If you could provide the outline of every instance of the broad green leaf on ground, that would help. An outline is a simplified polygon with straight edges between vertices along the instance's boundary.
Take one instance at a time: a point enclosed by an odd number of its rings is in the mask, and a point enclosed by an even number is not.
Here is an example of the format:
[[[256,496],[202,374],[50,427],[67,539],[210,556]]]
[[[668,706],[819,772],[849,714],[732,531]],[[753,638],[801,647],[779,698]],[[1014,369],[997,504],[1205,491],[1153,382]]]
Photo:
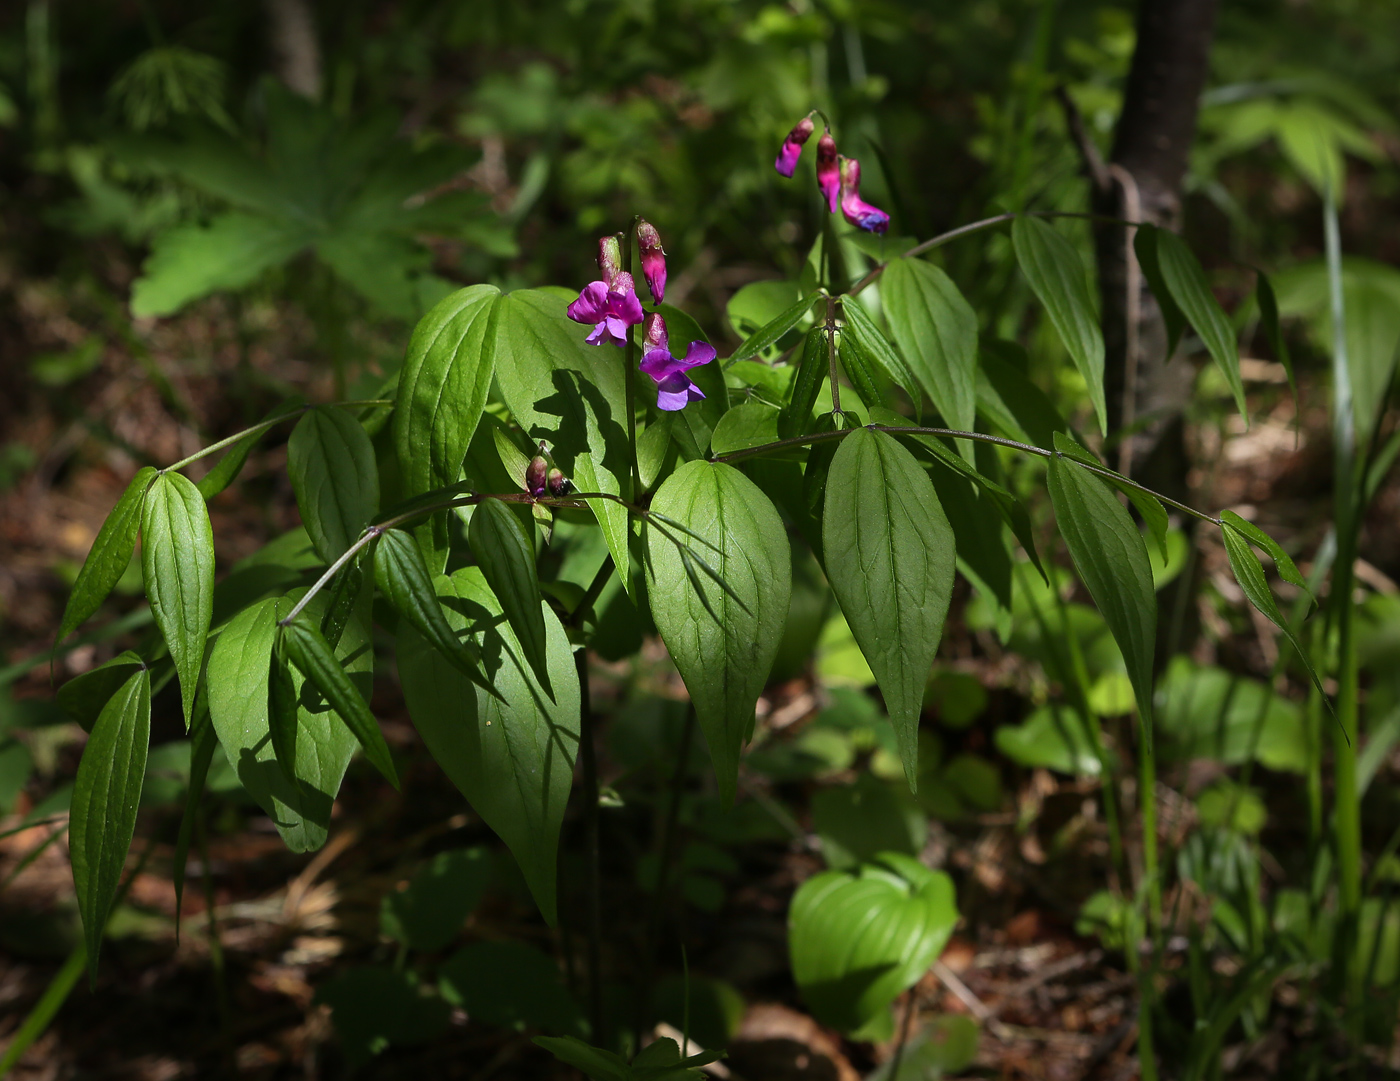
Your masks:
[[[559,468],[571,478],[578,492],[605,492],[625,499],[631,497],[630,456],[627,431],[622,351],[611,345],[586,345],[587,328],[569,320],[565,312],[569,297],[562,290],[519,290],[500,298],[492,325],[498,386],[509,410],[531,440],[545,440]],[[631,589],[628,510],[610,499],[587,500],[607,539],[621,582]]]
[[[439,852],[421,866],[404,888],[390,890],[381,900],[380,927],[382,933],[413,949],[425,951],[438,951],[451,944],[460,932],[467,917],[480,904],[491,877],[491,851],[482,845]]]
[[[500,694],[500,700],[473,685],[406,621],[399,628],[398,668],[410,716],[432,755],[476,811],[510,848],[544,917],[552,926],[556,917],[556,871],[559,834],[570,790],[579,736],[580,691],[572,651],[561,624],[548,608],[540,604],[546,627],[546,653],[553,696],[546,695],[479,568],[466,568],[435,580],[435,590],[455,635],[466,633],[480,653],[486,677]]]
[[[477,505],[469,526],[469,545],[489,587],[500,603],[507,619],[542,687],[549,693],[550,685],[546,645],[546,624],[542,613],[540,588],[532,541],[508,506],[499,500],[487,499]]]
[[[577,1037],[554,1037],[536,1036],[533,1042],[551,1053],[560,1061],[579,1070],[591,1081],[633,1081],[633,1075],[626,1061],[613,1052],[593,1047]]]
[[[754,709],[782,639],[789,607],[791,586],[790,547],[776,509],[754,483],[733,467],[696,461],[681,466],[658,490],[645,531],[649,597],[655,624],[685,682],[710,750],[723,803],[734,799],[740,750],[754,723]]]
[[[1262,564],[1250,545],[1251,538],[1228,520],[1224,520],[1221,527],[1221,534],[1233,575],[1248,599],[1262,614],[1279,628],[1293,647],[1330,712],[1330,700],[1312,663],[1311,658],[1279,609],[1266,580]]]
[[[384,965],[364,965],[346,968],[318,988],[316,1002],[330,1006],[332,1022],[339,1036],[348,1074],[352,1076],[375,1056],[391,1046],[411,1046],[426,1043],[443,1036],[450,1026],[451,1007],[441,997],[430,995],[410,973],[396,970]]]
[[[887,265],[881,281],[881,295],[892,334],[907,364],[949,427],[961,430],[972,430],[975,421],[977,372],[977,317],[957,287],[942,270],[925,261],[896,258]],[[959,449],[971,460],[970,444]]]
[[[511,1029],[529,1028],[550,1032],[586,1035],[587,1029],[581,1007],[567,989],[556,960],[535,946],[516,940],[474,942],[462,948],[437,968],[442,996],[475,1020]]]
[[[289,611],[302,591],[295,591],[287,597],[262,600],[237,615],[220,634],[209,657],[207,681],[211,719],[227,760],[245,789],[272,820],[289,849],[297,853],[318,849],[325,842],[333,803],[358,741],[294,667],[292,673],[298,700],[298,730],[295,771],[299,786],[289,782],[276,762],[270,738],[269,711],[269,673],[278,617]],[[363,697],[368,697],[372,681],[373,656],[370,644],[367,593],[342,634],[335,653]],[[320,620],[328,602],[319,593],[306,608],[305,617]]]
[[[462,289],[439,302],[425,315],[412,333],[402,371],[393,422],[393,435],[405,498],[457,483],[462,464],[483,411],[494,370],[494,353],[489,328],[499,291],[492,285],[477,285]],[[447,541],[446,526],[429,524],[420,530],[420,542],[445,556]]]
[[[134,833],[149,746],[151,693],[149,673],[144,667],[128,677],[99,715],[78,767],[72,798],[69,843],[77,898],[83,924],[92,982],[96,984],[96,973],[103,933]]]
[[[1019,266],[1040,301],[1086,384],[1102,431],[1107,433],[1107,416],[1103,385],[1105,352],[1103,338],[1083,262],[1073,245],[1047,222],[1039,218],[1019,214],[1012,224],[1012,243]]]
[[[1083,715],[1071,706],[1053,702],[1035,709],[1021,724],[1003,725],[996,729],[994,739],[997,749],[1013,761],[1026,768],[1041,767],[1072,775],[1097,776],[1102,769],[1086,725],[1100,723],[1095,719],[1086,721]]]
[[[820,297],[820,293],[811,293],[783,311],[748,337],[724,363],[726,368],[734,363],[757,355],[779,340],[785,334],[800,323]]]
[[[1176,234],[1163,230],[1156,230],[1156,255],[1163,283],[1184,316],[1196,330],[1214,360],[1224,374],[1241,416],[1248,416],[1240,368],[1235,332],[1230,320],[1214,297],[1202,267],[1188,246]]]
[[[57,638],[59,643],[94,613],[115,586],[131,562],[142,518],[142,507],[146,492],[157,471],[148,465],[138,471],[101,527],[75,581],[62,618]]]
[[[956,559],[954,535],[930,479],[910,453],[893,436],[864,428],[846,437],[836,452],[827,482],[822,523],[827,575],[847,621],[878,682],[897,736],[900,753],[911,788],[917,785],[917,731],[925,684],[940,640],[952,590]]]
[[[214,554],[212,530],[205,502],[193,482],[176,472],[157,475],[145,497],[141,521],[143,578],[146,594],[175,666],[179,681],[185,722],[189,727],[197,683],[204,658],[206,636],[211,625],[214,584]]]
[[[1186,656],[1173,657],[1158,684],[1157,728],[1167,754],[1176,760],[1210,759],[1227,766],[1240,765],[1253,758],[1270,769],[1302,774],[1309,763],[1308,736],[1300,705],[1279,695],[1264,683],[1217,667],[1198,666]]]
[[[1079,574],[1121,650],[1145,728],[1150,738],[1152,711],[1152,671],[1156,625],[1156,599],[1149,558],[1141,533],[1105,481],[1058,453],[1049,460],[1048,486],[1057,524]]]
[[[856,297],[842,297],[842,311],[845,322],[842,339],[842,348],[859,354],[864,365],[880,371],[892,382],[902,388],[913,402],[917,416],[922,417],[923,401],[923,390],[913,371],[900,353],[888,340]]]
[[[917,857],[928,837],[927,817],[906,790],[862,771],[854,784],[825,788],[814,794],[811,805],[813,826],[821,842],[823,858],[832,870],[849,870],[886,852],[900,852]]]
[[[135,670],[145,666],[142,659],[135,651],[127,650],[117,656],[63,684],[58,690],[55,697],[58,705],[87,732],[91,732],[96,719],[116,691],[128,681]]]
[[[360,423],[345,409],[332,407],[309,409],[298,423],[289,437],[287,467],[301,516],[317,553],[328,565],[344,553],[372,520],[379,509],[379,477],[373,445]]]
[[[309,227],[302,231],[282,221],[240,211],[225,211],[206,223],[193,222],[176,226],[159,234],[132,290],[131,311],[136,318],[170,315],[190,302],[218,291],[239,289],[254,282],[264,271],[280,264],[308,245],[313,235]]]
[[[366,700],[355,685],[319,629],[319,623],[302,616],[283,628],[284,639],[288,657],[301,672],[309,685],[325,699],[358,740],[367,758],[394,787],[398,788],[398,779],[387,744]]]
[[[852,874],[830,870],[807,880],[795,893],[787,921],[792,972],[804,999],[818,1021],[851,1034],[888,1020],[887,1008],[897,995],[918,981],[942,951],[958,919],[952,882],[943,872],[929,870],[912,857],[887,852]]]

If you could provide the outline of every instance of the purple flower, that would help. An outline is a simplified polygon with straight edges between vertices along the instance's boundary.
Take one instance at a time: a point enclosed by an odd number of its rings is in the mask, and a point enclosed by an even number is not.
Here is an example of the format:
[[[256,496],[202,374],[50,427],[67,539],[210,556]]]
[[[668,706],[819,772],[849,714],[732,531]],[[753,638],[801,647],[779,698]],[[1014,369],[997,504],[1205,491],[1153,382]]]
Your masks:
[[[640,364],[640,370],[657,383],[657,407],[664,411],[678,411],[691,402],[706,398],[686,373],[689,369],[714,361],[717,353],[713,347],[702,341],[691,342],[684,358],[676,358],[670,353],[665,323],[660,315],[654,313],[648,317],[645,333],[646,352]]]
[[[654,226],[640,218],[637,223],[636,232],[642,269],[655,303],[659,304],[663,302],[667,276],[665,253],[658,233]]]
[[[643,319],[643,309],[636,295],[633,280],[627,272],[618,272],[610,283],[595,280],[584,287],[577,300],[567,307],[568,318],[583,324],[594,324],[594,329],[585,340],[590,344],[603,344],[607,341],[619,346],[626,345],[629,327],[641,323]]]
[[[536,455],[528,464],[525,474],[525,486],[528,493],[533,497],[543,496],[547,487],[547,476],[549,469],[548,461],[541,455]]]
[[[841,157],[840,162],[840,208],[846,220],[861,229],[883,235],[888,228],[889,214],[862,200],[859,193],[860,166],[857,159]]]
[[[839,157],[836,144],[829,132],[824,132],[817,145],[817,153],[816,170],[818,186],[827,202],[830,212],[835,213],[838,208],[838,201],[841,182],[840,175]]]
[[[791,178],[801,154],[803,146],[814,130],[814,122],[809,115],[799,122],[788,134],[781,147],[775,163],[775,169],[782,176]]]

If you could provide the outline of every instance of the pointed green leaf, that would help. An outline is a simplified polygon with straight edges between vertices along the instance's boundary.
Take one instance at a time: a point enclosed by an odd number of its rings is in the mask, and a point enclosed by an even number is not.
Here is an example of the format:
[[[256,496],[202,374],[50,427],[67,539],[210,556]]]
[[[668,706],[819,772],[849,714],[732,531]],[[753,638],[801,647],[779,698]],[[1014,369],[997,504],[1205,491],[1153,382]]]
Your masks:
[[[1220,529],[1233,575],[1252,605],[1280,629],[1293,647],[1330,712],[1331,703],[1307,652],[1283,616],[1268,586],[1261,561],[1250,546],[1249,537],[1232,522],[1224,521]]]
[[[1222,522],[1232,528],[1249,541],[1266,551],[1273,561],[1279,574],[1284,580],[1301,589],[1311,597],[1311,592],[1306,581],[1291,558],[1274,539],[1261,529],[1232,511],[1226,510],[1221,513]]]
[[[733,802],[740,751],[754,720],[754,709],[777,652],[786,623],[791,583],[789,542],[774,506],[750,480],[732,467],[697,461],[683,464],[659,489],[651,508],[704,539],[700,542],[672,531],[671,536],[690,548],[687,554],[652,521],[646,527],[648,589],[654,622],[685,682],[710,749],[722,801]],[[728,590],[696,567],[699,559],[727,584]]]
[[[1174,353],[1187,323],[1186,317],[1178,306],[1162,275],[1158,250],[1158,238],[1160,231],[1157,227],[1145,224],[1138,227],[1134,235],[1134,251],[1145,279],[1162,313],[1167,332],[1166,356],[1170,358]]]
[[[810,329],[804,343],[796,374],[790,387],[790,394],[779,412],[776,430],[779,438],[790,438],[807,432],[813,422],[813,410],[824,380],[829,373],[828,341],[824,322]]]
[[[908,394],[914,405],[917,417],[922,417],[923,391],[913,371],[903,357],[875,324],[857,297],[847,296],[841,299],[842,312],[845,323],[842,338],[842,347],[860,355],[864,366],[879,371]]]
[[[393,421],[393,437],[405,498],[457,483],[465,456],[480,419],[493,376],[495,360],[489,329],[499,290],[492,285],[476,285],[458,291],[443,299],[424,316],[413,332],[403,366]],[[420,529],[420,540],[445,557],[447,542],[446,523],[436,519]]]
[[[272,820],[290,850],[297,852],[313,851],[324,845],[335,797],[358,744],[354,736],[294,667],[292,673],[298,699],[297,784],[290,783],[276,761],[270,737],[269,708],[270,697],[269,674],[279,615],[288,612],[304,590],[295,590],[286,597],[265,599],[240,612],[221,632],[210,655],[207,674],[211,720],[226,757],[242,785]],[[373,661],[368,622],[369,599],[366,592],[355,615],[347,623],[335,653],[364,698],[370,693]],[[309,603],[304,617],[320,620],[327,607],[323,593]]]
[[[511,849],[546,921],[553,925],[556,918],[556,872],[559,835],[571,786],[580,730],[580,689],[572,649],[557,617],[543,604],[539,605],[546,628],[546,653],[552,696],[545,693],[479,568],[466,568],[435,580],[436,595],[455,636],[465,632],[485,663],[487,677],[500,693],[499,699],[472,685],[409,622],[399,624],[398,668],[410,716],[435,760],[480,815]]]
[[[162,633],[179,678],[184,717],[188,728],[211,620],[214,585],[214,555],[212,529],[205,503],[193,482],[179,474],[158,474],[146,495],[142,513],[142,563],[145,588],[155,621]]]
[[[274,757],[287,780],[295,786],[299,785],[296,772],[299,721],[298,714],[298,691],[290,663],[285,654],[285,649],[274,646],[270,661],[268,715],[269,731]]]
[[[1233,326],[1212,292],[1203,269],[1187,245],[1176,234],[1163,230],[1156,230],[1156,253],[1163,283],[1183,314],[1200,336],[1210,354],[1225,376],[1241,416],[1248,416],[1240,368],[1238,350]]]
[[[737,362],[757,355],[775,343],[800,322],[821,297],[821,292],[815,292],[803,298],[757,330],[746,339],[724,363],[726,368]]]
[[[133,651],[127,650],[110,660],[66,682],[56,693],[56,702],[89,734],[98,716],[116,691],[128,681],[135,670],[145,666],[141,657]]]
[[[567,319],[567,295],[558,290],[518,290],[500,299],[492,328],[498,385],[510,412],[532,440],[546,440],[555,462],[580,492],[605,492],[625,499],[631,496],[630,457],[626,425],[624,372],[620,349],[586,344],[587,328]],[[631,589],[628,511],[613,500],[597,499],[586,501],[601,527],[624,587]]]
[[[206,695],[202,695],[197,705],[189,736],[192,744],[190,778],[174,851],[172,875],[175,898],[176,941],[178,946],[180,934],[183,894],[188,854],[199,804],[203,794],[214,751],[219,743],[209,712]]]
[[[547,665],[545,624],[540,605],[541,598],[533,545],[518,519],[506,504],[497,499],[487,499],[477,505],[469,526],[469,544],[489,587],[496,596],[540,683],[548,691],[550,684]]]
[[[80,761],[73,789],[69,842],[76,892],[88,952],[91,977],[95,985],[98,958],[106,924],[134,833],[149,746],[151,689],[148,671],[143,668],[131,675],[101,711]]]
[[[303,616],[282,628],[288,656],[309,682],[326,700],[357,739],[367,758],[394,787],[398,788],[398,780],[387,745],[368,704],[348,675],[317,626]]]
[[[893,337],[913,373],[949,427],[971,431],[976,417],[977,317],[957,287],[942,270],[925,261],[897,258],[888,263],[882,279],[882,298]],[[971,460],[971,446],[959,448]]]
[[[1022,215],[1015,218],[1012,229],[1013,248],[1022,272],[1040,301],[1086,384],[1102,431],[1107,432],[1107,417],[1103,383],[1105,348],[1083,261],[1073,246],[1047,222],[1039,218]]]
[[[581,1071],[592,1081],[633,1081],[629,1066],[621,1057],[612,1052],[594,1047],[575,1037],[555,1037],[535,1036],[533,1042],[551,1053],[560,1061]]]
[[[1069,436],[1056,431],[1054,435],[1054,448],[1065,456],[1094,467],[1102,478],[1127,496],[1139,513],[1158,547],[1164,564],[1168,561],[1166,536],[1169,528],[1169,517],[1163,504],[1153,495],[1134,485],[1119,473],[1106,467],[1093,453]]]
[[[1140,531],[1105,482],[1060,454],[1049,459],[1048,486],[1057,524],[1079,574],[1103,616],[1122,653],[1146,731],[1151,734],[1152,700],[1152,672],[1156,625],[1156,601],[1149,557]]]
[[[379,480],[374,449],[367,433],[346,409],[333,407],[308,410],[299,422],[289,438],[287,468],[301,515],[317,555],[329,565],[345,552],[369,524],[379,509]]]
[[[57,638],[59,643],[95,612],[114,587],[131,562],[140,526],[145,493],[157,471],[148,465],[138,471],[103,524],[76,579],[62,618]]]
[[[227,488],[239,475],[251,452],[268,428],[260,428],[249,433],[230,446],[214,467],[197,482],[197,488],[207,502]],[[291,400],[281,404],[268,413],[264,420],[270,420],[288,415],[303,407],[300,400]]]
[[[886,703],[911,791],[917,784],[918,727],[924,690],[940,639],[952,591],[956,560],[954,535],[927,474],[897,440],[882,432],[862,428],[843,439],[828,476],[823,520],[823,538],[827,575],[851,631],[871,667]]]

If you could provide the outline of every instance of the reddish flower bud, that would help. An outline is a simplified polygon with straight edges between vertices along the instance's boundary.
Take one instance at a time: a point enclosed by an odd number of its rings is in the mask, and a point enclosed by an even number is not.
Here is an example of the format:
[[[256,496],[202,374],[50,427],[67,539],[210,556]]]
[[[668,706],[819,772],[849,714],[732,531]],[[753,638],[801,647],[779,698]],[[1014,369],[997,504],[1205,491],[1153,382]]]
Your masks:
[[[816,175],[819,188],[827,202],[830,212],[837,212],[841,185],[839,159],[836,143],[829,132],[824,132],[817,145]]]
[[[809,116],[799,122],[789,133],[781,147],[775,163],[775,169],[781,175],[788,178],[792,177],[801,154],[803,145],[814,131],[814,120]]]
[[[598,263],[604,283],[611,289],[614,281],[621,269],[621,256],[620,243],[616,235],[612,235],[599,238],[599,248]]]
[[[567,493],[571,486],[570,480],[557,468],[551,468],[547,476],[547,483],[550,494],[556,497],[561,497]]]
[[[658,349],[668,349],[668,332],[664,318],[658,313],[651,313],[646,316],[643,328],[643,353]]]
[[[644,220],[638,219],[636,233],[640,254],[642,270],[655,303],[659,304],[663,302],[667,276],[665,253],[658,233],[654,226]]]
[[[543,456],[537,455],[528,464],[525,476],[525,488],[532,497],[538,497],[544,494],[546,490],[549,467],[547,460]]]

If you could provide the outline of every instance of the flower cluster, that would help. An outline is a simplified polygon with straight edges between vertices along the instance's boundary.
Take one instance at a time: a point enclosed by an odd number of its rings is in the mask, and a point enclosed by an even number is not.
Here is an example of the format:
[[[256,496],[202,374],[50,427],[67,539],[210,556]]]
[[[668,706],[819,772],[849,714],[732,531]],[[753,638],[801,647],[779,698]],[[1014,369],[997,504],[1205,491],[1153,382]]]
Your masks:
[[[587,343],[626,345],[633,326],[643,322],[643,311],[632,276],[621,269],[621,250],[618,236],[600,238],[598,263],[603,279],[589,283],[566,311],[571,320],[594,326]],[[692,341],[682,359],[670,354],[666,322],[658,311],[645,316],[642,359],[638,369],[657,384],[657,407],[664,411],[676,411],[705,396],[686,373],[692,368],[714,361],[717,352],[704,341]],[[644,220],[638,219],[635,232],[643,275],[656,305],[663,302],[667,278],[665,252],[656,228]],[[543,492],[546,479],[541,458],[539,468],[532,462],[533,473],[527,475],[527,487],[536,497]]]
[[[831,213],[841,212],[848,222],[861,229],[883,235],[888,228],[889,214],[864,201],[859,194],[860,168],[858,160],[840,155],[828,128],[818,140],[816,154],[816,174],[818,186]],[[784,141],[775,162],[775,170],[784,177],[792,177],[804,144],[816,128],[810,114],[793,128]]]

